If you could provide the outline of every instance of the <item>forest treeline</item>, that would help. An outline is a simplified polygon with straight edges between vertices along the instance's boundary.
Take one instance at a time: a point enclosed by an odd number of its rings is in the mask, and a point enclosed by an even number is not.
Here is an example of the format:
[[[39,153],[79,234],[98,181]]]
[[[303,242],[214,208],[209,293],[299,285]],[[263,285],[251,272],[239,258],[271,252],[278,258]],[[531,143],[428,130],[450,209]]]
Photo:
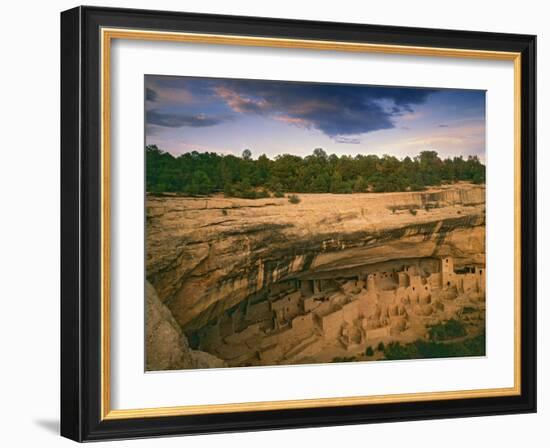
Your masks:
[[[254,159],[250,150],[244,150],[241,157],[230,155],[222,155],[212,152],[189,152],[176,157],[150,144],[146,149],[146,179],[147,191],[154,194],[169,192],[191,195],[205,195],[223,192],[226,196],[248,198],[267,197],[271,195],[283,196],[285,192],[302,193],[334,193],[419,191],[431,186],[462,181],[485,183],[485,167],[476,156],[441,159],[436,151],[424,151],[414,158],[406,157],[402,160],[390,155],[379,156],[375,155],[338,156],[333,154],[329,155],[322,149],[315,149],[311,155],[304,157],[287,154],[277,156],[272,160],[264,154]]]

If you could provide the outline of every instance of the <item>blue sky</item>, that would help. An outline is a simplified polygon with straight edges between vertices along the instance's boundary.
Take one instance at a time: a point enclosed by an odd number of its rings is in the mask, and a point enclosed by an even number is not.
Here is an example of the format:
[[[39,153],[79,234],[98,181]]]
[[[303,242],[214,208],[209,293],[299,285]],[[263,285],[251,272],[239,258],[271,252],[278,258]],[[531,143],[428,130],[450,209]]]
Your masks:
[[[286,153],[304,156],[312,153],[315,148],[323,148],[327,153],[344,154],[390,154],[398,157],[413,156],[424,150],[437,150],[441,157],[477,155],[484,162],[485,144],[485,91],[475,90],[443,89],[276,81],[182,77],[147,75],[145,79],[145,108],[146,144],[154,144],[175,155],[195,150],[240,155],[244,149],[250,149],[255,158],[264,153],[271,158]]]

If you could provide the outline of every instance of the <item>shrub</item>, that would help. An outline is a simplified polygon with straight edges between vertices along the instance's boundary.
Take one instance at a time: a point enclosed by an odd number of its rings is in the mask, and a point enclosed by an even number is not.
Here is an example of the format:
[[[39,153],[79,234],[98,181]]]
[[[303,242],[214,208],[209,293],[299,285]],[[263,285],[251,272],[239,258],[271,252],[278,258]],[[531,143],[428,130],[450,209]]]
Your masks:
[[[284,198],[284,193],[282,191],[278,190],[277,189],[274,193],[274,197],[277,198]]]
[[[453,357],[476,356],[484,356],[486,352],[485,349],[485,332],[472,338],[457,342],[452,342],[448,343],[418,340],[412,343],[403,345],[397,342],[393,342],[389,344],[384,353],[386,359],[390,360],[407,359],[417,359],[436,358]]]
[[[417,348],[415,344],[410,344],[402,345],[398,342],[392,342],[384,349],[384,354],[386,359],[394,360],[405,359],[414,359],[419,357]]]
[[[353,356],[351,357],[337,357],[333,358],[331,362],[335,363],[344,362],[352,362],[356,360],[357,359]]]
[[[256,192],[256,198],[267,198],[271,197],[271,196],[268,190],[264,189],[259,190],[261,191]]]
[[[233,197],[235,193],[232,185],[228,183],[226,184],[225,185],[223,191],[225,197]]]
[[[422,185],[413,183],[413,184],[410,185],[410,191],[423,191],[427,189]]]
[[[466,331],[463,323],[455,319],[451,319],[451,320],[431,326],[428,331],[429,336],[430,340],[435,341],[441,341],[461,337],[466,335]]]
[[[293,194],[288,196],[288,201],[292,204],[297,204],[301,202],[301,200],[298,196]]]
[[[221,211],[222,215],[226,216],[228,215],[228,211],[226,209],[222,209]]]
[[[247,199],[256,199],[257,197],[257,195],[255,191],[251,189],[246,189],[236,192],[235,196],[240,198]]]
[[[372,347],[370,346],[368,347],[367,348],[365,353],[367,357],[368,355],[369,357],[374,355],[374,351]]]
[[[410,209],[409,210],[410,214],[414,216],[417,215],[417,210],[412,208]]]
[[[378,351],[383,352],[385,350],[385,346],[383,342],[382,341],[378,344],[377,349]]]
[[[477,311],[475,308],[469,306],[465,306],[462,310],[463,315],[464,314],[468,314],[473,313]]]
[[[430,211],[433,209],[440,208],[440,206],[439,202],[434,202],[430,203],[426,203],[424,207],[425,211],[429,212]]]
[[[224,195],[227,197],[234,197],[248,199],[256,199],[261,192],[256,192],[247,179],[245,180],[231,184],[226,184],[224,187]]]

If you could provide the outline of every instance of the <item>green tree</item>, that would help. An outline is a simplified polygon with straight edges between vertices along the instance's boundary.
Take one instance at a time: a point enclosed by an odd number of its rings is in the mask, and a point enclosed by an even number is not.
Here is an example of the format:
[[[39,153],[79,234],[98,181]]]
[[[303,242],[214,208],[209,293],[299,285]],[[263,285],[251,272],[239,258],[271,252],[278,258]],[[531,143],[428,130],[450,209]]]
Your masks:
[[[353,186],[353,192],[364,192],[368,191],[368,182],[361,176],[360,176],[356,178],[356,179]]]
[[[321,148],[315,148],[313,152],[313,156],[318,159],[324,162],[325,162],[328,160],[328,156],[326,152]]]
[[[264,190],[281,195],[285,192],[300,193],[345,193],[371,191],[378,192],[417,191],[446,182],[466,181],[478,184],[485,183],[485,167],[477,156],[457,157],[442,160],[436,151],[424,151],[414,158],[406,157],[402,160],[390,155],[379,157],[375,155],[339,156],[332,154],[328,155],[322,148],[316,148],[311,155],[303,157],[287,154],[277,156],[272,160],[263,153],[256,161],[252,157],[252,152],[246,148],[240,157],[206,152],[191,151],[176,157],[154,145],[149,145],[145,147],[146,157],[146,188],[149,193],[156,194],[171,192],[193,195],[200,195],[222,192],[226,195],[250,198],[265,195]]]
[[[208,194],[212,192],[212,183],[209,178],[204,172],[199,170],[194,173],[190,184],[186,190],[188,194],[195,195],[204,195]]]
[[[313,179],[311,183],[311,186],[310,191],[316,193],[323,193],[329,191],[330,185],[330,179],[327,173],[321,173]]]
[[[351,187],[348,183],[344,181],[341,174],[337,170],[333,175],[331,179],[330,186],[330,192],[338,194],[347,193],[351,193]]]

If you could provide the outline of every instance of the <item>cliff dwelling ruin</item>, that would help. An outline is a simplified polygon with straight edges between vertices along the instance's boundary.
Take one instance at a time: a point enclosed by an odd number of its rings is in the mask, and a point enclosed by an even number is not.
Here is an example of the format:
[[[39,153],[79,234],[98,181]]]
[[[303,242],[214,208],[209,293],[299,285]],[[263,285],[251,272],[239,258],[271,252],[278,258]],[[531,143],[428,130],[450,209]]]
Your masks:
[[[485,187],[468,184],[456,184],[422,192],[339,195],[322,194],[302,195],[302,201],[294,206],[285,199],[184,198],[148,197],[147,250],[147,370],[218,367],[235,367],[380,360],[413,357],[477,356],[485,353]],[[420,342],[430,344],[419,354],[389,353],[388,348],[398,344],[406,348]],[[466,344],[472,340],[479,341],[476,350],[451,350],[453,344]],[[447,332],[447,324],[452,325],[455,331]]]
[[[452,256],[440,259],[428,258],[400,260],[375,264],[336,274],[301,275],[271,285],[264,294],[249,299],[224,313],[215,321],[189,335],[196,348],[221,358],[230,366],[272,365],[328,362],[343,356],[355,356],[361,358],[367,348],[396,341],[406,343],[425,337],[430,326],[442,321],[461,318],[464,310],[475,310],[478,320],[472,330],[480,326],[483,320],[485,292],[485,267],[473,265],[455,269]]]

